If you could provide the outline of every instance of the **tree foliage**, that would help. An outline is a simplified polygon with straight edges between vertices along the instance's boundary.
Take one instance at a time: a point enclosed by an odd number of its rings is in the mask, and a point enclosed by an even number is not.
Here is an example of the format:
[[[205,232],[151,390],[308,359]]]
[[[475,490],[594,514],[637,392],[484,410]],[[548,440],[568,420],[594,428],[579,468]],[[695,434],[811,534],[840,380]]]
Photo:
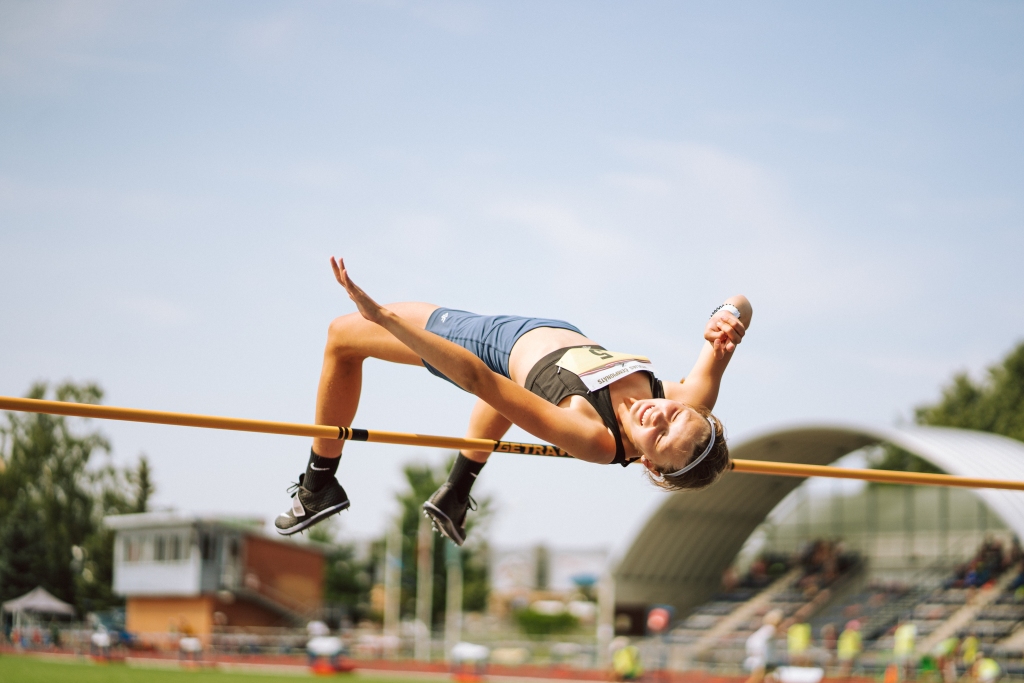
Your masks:
[[[365,557],[359,557],[353,544],[336,543],[337,529],[335,525],[330,521],[317,525],[309,534],[310,540],[333,545],[333,550],[328,554],[325,573],[325,602],[340,609],[353,623],[365,618],[380,618],[381,614],[371,614],[371,589],[383,584],[385,542],[383,538],[372,542]],[[449,460],[447,469],[438,469],[422,463],[408,464],[403,471],[407,488],[397,494],[401,516],[399,520],[402,538],[401,610],[403,617],[412,617],[415,612],[417,577],[416,549],[419,525],[423,517],[421,506],[446,479],[453,458]],[[467,532],[475,527],[478,532],[470,534],[460,553],[463,571],[463,609],[469,611],[485,610],[488,594],[487,557],[488,549],[481,531],[490,514],[490,499],[481,499],[477,513],[471,513],[467,522]],[[447,583],[445,549],[446,539],[435,534],[433,561],[433,622],[438,625],[444,616]]]
[[[82,612],[105,608],[120,602],[111,589],[113,561],[113,533],[102,526],[103,515],[143,511],[153,490],[148,464],[143,456],[137,470],[118,469],[109,461],[110,443],[99,431],[78,431],[67,418],[42,414],[7,413],[0,429],[0,601],[15,597],[41,585],[58,597],[75,605]],[[96,404],[102,399],[102,391],[97,385],[65,383],[54,388],[55,400]],[[29,399],[47,397],[48,385],[37,382],[28,393]]]
[[[516,612],[515,617],[521,629],[528,635],[539,636],[571,633],[579,628],[579,619],[567,612],[561,612],[554,614],[547,614],[535,611],[529,607]]]
[[[447,462],[447,468],[439,469],[424,463],[409,464],[403,469],[408,489],[397,496],[401,511],[401,528],[403,540],[402,563],[402,590],[401,607],[403,615],[412,616],[415,612],[416,585],[416,552],[418,529],[423,516],[422,505],[444,482],[455,459],[454,454]],[[467,515],[467,539],[460,551],[463,573],[463,609],[469,611],[481,611],[485,608],[488,594],[487,563],[488,549],[484,534],[471,532],[485,526],[491,513],[491,502],[489,498],[482,498],[478,501],[478,510]],[[443,617],[446,595],[445,545],[449,542],[439,535],[435,535],[433,558],[433,621],[436,625]]]
[[[354,543],[337,543],[339,524],[336,517],[324,521],[312,528],[308,534],[309,540],[327,545],[330,549],[325,557],[324,600],[329,608],[329,618],[356,624],[365,618],[371,616],[370,593],[374,580],[375,561],[378,556],[377,547],[381,542],[374,542],[371,546],[371,552],[368,557],[358,557]]]
[[[951,383],[942,390],[942,397],[938,402],[917,407],[914,413],[917,424],[955,427],[997,433],[1024,441],[1024,342],[1009,353],[1001,362],[990,367],[984,379],[976,383],[965,373],[955,374]],[[884,444],[870,461],[870,466],[876,469],[929,473],[945,473],[941,469],[913,454],[891,444]]]
[[[975,382],[965,373],[957,374],[949,385],[943,389],[941,398],[937,403],[918,407],[915,412],[918,424],[956,427],[991,432],[1024,441],[1024,343],[1020,343],[1001,362],[990,367],[982,381]]]
[[[918,456],[892,444],[883,444],[875,456],[869,459],[869,465],[874,469],[907,472],[941,474],[946,473],[931,463]],[[876,481],[872,485],[879,485]]]

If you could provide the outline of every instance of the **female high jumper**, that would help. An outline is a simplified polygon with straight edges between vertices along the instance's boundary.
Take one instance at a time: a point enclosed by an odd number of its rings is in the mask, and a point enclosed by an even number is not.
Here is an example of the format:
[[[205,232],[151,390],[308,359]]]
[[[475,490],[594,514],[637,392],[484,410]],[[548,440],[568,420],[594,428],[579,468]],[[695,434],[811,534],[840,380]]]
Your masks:
[[[466,437],[500,440],[512,424],[588,463],[627,465],[640,460],[655,484],[670,490],[703,488],[715,482],[730,460],[721,422],[712,414],[724,371],[751,322],[752,308],[745,296],[734,296],[713,311],[704,333],[706,342],[693,369],[682,382],[661,382],[648,358],[606,350],[574,326],[561,320],[512,316],[484,316],[425,303],[378,304],[351,280],[343,262],[330,258],[334,274],[359,311],[335,319],[330,326],[316,404],[316,423],[351,427],[359,402],[363,361],[368,358],[419,366],[479,397],[470,417]],[[274,521],[280,534],[293,535],[350,506],[349,499],[335,477],[344,441],[318,438],[313,441],[308,467],[295,486],[291,508]],[[465,538],[465,520],[472,486],[491,453],[483,451],[461,451],[447,480],[422,507],[440,532],[461,546]]]

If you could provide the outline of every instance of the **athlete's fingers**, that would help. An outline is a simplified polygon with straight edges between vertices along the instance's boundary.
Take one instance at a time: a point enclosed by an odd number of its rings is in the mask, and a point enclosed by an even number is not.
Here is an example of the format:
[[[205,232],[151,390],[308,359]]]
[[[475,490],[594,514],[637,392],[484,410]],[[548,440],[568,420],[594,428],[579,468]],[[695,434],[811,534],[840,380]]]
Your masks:
[[[735,344],[740,342],[742,338],[742,334],[736,329],[736,327],[731,320],[724,319],[719,321],[719,326],[723,333],[728,339],[731,342]]]
[[[336,260],[332,255],[331,261],[337,280],[345,289],[350,298],[358,304],[357,297],[357,292],[360,292],[359,288],[355,286],[348,274],[342,257]]]
[[[727,313],[727,317],[725,318],[733,328],[738,333],[741,338],[745,335],[746,331],[746,327],[744,323],[739,319],[734,316],[730,313]]]
[[[732,333],[727,321],[719,320],[715,323],[718,330],[717,336],[724,344],[732,339]]]

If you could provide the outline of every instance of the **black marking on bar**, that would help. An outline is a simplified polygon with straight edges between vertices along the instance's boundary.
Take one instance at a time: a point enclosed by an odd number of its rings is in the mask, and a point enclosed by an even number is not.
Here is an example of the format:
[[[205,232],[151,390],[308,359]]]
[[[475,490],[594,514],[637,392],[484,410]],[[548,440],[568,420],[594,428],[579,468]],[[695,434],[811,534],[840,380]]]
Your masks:
[[[351,435],[349,440],[360,441],[368,441],[369,432],[365,429],[360,429],[350,428],[349,430]]]
[[[498,452],[513,453],[554,457],[572,457],[567,451],[550,445],[497,441],[492,449],[492,452]]]
[[[345,431],[345,427],[338,427],[339,432],[337,437],[335,437],[339,440],[343,440],[346,439]]]

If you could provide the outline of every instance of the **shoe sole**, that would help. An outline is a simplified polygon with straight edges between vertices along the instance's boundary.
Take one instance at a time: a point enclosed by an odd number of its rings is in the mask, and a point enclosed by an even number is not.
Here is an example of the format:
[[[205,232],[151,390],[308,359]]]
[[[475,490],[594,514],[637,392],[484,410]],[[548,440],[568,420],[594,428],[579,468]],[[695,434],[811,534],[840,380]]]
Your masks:
[[[435,523],[437,530],[444,536],[453,541],[456,545],[461,546],[464,542],[465,538],[459,533],[457,528],[453,522],[444,512],[428,501],[423,504],[422,509]]]
[[[287,529],[282,529],[275,527],[277,531],[280,535],[289,536],[302,531],[314,525],[329,516],[342,511],[350,507],[350,501],[347,501],[325,509]]]

